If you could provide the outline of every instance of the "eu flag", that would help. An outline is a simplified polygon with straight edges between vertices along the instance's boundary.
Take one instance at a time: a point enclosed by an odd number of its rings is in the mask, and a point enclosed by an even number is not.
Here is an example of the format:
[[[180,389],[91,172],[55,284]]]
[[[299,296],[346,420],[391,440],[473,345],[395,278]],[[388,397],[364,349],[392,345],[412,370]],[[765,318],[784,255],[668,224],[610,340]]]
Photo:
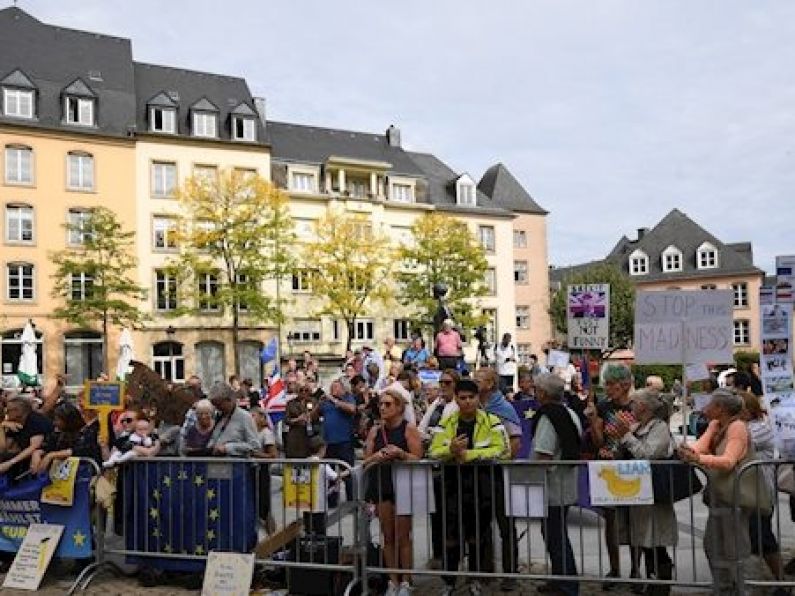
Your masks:
[[[250,552],[256,544],[256,497],[254,468],[247,462],[219,458],[217,462],[192,462],[188,460],[150,460],[132,461],[122,467],[124,477],[125,542],[128,550],[144,553],[180,554],[203,558],[210,550],[233,552]],[[185,559],[129,556],[128,562],[141,563],[166,570],[202,572],[206,563],[204,559]]]

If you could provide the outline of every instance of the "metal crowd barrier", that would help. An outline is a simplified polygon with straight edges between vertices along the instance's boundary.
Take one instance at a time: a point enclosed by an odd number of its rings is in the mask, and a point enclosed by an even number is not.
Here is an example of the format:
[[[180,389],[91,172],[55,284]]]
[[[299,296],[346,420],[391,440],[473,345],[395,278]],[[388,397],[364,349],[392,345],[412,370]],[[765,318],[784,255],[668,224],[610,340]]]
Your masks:
[[[116,535],[114,544],[104,540],[105,527],[98,528],[97,561],[75,581],[75,588],[85,589],[102,568],[119,568],[124,564],[167,571],[202,573],[209,551],[256,553],[257,564],[286,570],[286,582],[325,581],[345,582],[335,593],[349,592],[360,577],[352,516],[359,511],[356,494],[346,494],[344,500],[333,498],[344,481],[334,482],[330,479],[339,474],[349,479],[348,486],[355,487],[353,468],[344,462],[336,460],[155,457],[131,459],[117,468],[117,492],[113,518],[109,520]]]
[[[457,579],[532,581],[551,582],[564,592],[575,593],[577,583],[603,583],[610,568],[605,543],[605,511],[621,520],[620,544],[663,544],[672,561],[671,578],[628,578],[632,548],[620,547],[622,578],[609,579],[613,584],[677,585],[709,589],[712,583],[702,546],[707,510],[697,493],[669,507],[672,526],[656,527],[654,520],[643,536],[633,536],[633,515],[650,506],[624,506],[616,508],[597,508],[590,505],[585,471],[588,461],[515,461],[445,465],[433,460],[394,463],[391,473],[375,466],[363,471],[359,491],[371,502],[382,503],[373,520],[362,518],[359,529],[361,545],[375,543],[376,561],[364,564],[362,583],[373,586],[374,575],[380,590],[389,574],[396,579],[412,576],[433,576],[454,585]],[[566,527],[572,553],[553,566],[543,537],[548,535],[553,548],[565,549],[562,528]],[[570,496],[571,507],[545,506],[545,497],[570,491],[573,485],[579,494]],[[665,460],[651,463],[667,468],[686,464]],[[661,551],[651,553],[656,567],[660,565]],[[378,519],[378,514],[393,527],[386,529]],[[397,508],[404,517],[390,515]],[[383,478],[390,474],[392,485]],[[466,571],[460,569],[466,559]]]

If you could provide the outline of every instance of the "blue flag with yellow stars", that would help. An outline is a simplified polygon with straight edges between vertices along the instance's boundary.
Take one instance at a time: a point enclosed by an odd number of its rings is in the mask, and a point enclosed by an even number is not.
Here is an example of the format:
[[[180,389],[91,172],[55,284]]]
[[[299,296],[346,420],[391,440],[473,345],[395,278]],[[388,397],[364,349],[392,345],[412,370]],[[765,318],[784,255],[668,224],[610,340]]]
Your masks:
[[[128,561],[132,563],[142,563],[161,569],[179,571],[202,571],[205,565],[204,559],[209,551],[250,552],[256,544],[256,506],[255,469],[246,462],[222,459],[216,462],[195,462],[174,460],[160,461],[133,461],[123,466],[121,472],[125,474],[124,482],[125,540],[127,550],[143,553],[163,553],[169,555],[187,555],[193,558],[168,558],[129,556]]]
[[[0,551],[17,552],[31,523],[43,523],[64,525],[64,530],[54,557],[80,559],[92,557],[92,531],[89,498],[90,486],[93,473],[90,465],[80,464],[75,482],[73,504],[67,507],[59,505],[43,504],[40,500],[42,489],[50,483],[48,475],[44,474],[26,478],[17,484],[0,483],[3,488],[0,492]]]

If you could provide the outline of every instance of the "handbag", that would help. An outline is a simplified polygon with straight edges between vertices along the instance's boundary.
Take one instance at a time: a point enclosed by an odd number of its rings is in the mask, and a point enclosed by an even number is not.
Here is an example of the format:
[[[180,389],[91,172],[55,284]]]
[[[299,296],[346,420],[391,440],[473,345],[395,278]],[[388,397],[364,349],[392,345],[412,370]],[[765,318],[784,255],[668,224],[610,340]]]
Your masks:
[[[702,483],[693,466],[681,461],[674,456],[665,461],[674,463],[659,463],[651,462],[651,469],[652,485],[655,504],[673,504],[697,494],[704,488]]]

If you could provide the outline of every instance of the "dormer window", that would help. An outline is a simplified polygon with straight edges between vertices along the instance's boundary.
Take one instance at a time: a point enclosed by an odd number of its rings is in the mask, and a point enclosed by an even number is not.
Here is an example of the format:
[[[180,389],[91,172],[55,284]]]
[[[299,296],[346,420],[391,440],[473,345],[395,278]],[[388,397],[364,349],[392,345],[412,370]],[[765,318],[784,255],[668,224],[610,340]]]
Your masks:
[[[253,118],[237,117],[233,117],[233,136],[234,140],[245,141],[251,142],[256,141],[256,122]]]
[[[641,250],[636,250],[630,255],[629,262],[629,269],[630,275],[644,275],[649,273],[649,259],[647,254]]]
[[[477,205],[476,198],[476,190],[474,182],[467,174],[463,174],[456,182],[456,201],[459,206],[475,207]]]
[[[16,69],[1,80],[0,85],[3,91],[2,97],[3,101],[3,115],[9,117],[32,119],[35,117],[35,99],[36,87],[28,77],[20,70]]]
[[[93,126],[95,123],[95,112],[96,94],[80,79],[76,79],[63,90],[64,112],[63,120],[68,124],[84,126]]]
[[[699,269],[713,269],[719,267],[718,252],[715,246],[708,242],[704,242],[697,250],[697,263]]]
[[[175,122],[176,124],[176,110],[172,108],[160,107],[150,107],[150,131],[159,133],[174,134],[176,131]]]
[[[217,135],[216,128],[216,121],[217,117],[214,113],[204,112],[194,112],[192,130],[194,136],[199,137],[215,138]]]
[[[672,245],[664,250],[661,256],[661,259],[663,272],[677,272],[682,271],[683,262],[682,253],[679,249]]]

